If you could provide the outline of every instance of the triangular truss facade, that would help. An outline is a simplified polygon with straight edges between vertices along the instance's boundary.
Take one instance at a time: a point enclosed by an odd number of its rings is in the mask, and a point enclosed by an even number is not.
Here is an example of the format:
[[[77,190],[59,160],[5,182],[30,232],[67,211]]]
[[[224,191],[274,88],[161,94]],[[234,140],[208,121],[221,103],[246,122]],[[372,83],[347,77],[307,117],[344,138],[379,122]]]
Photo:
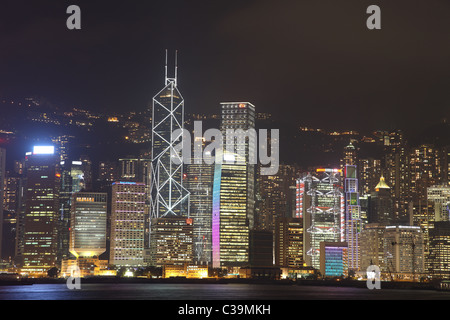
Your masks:
[[[151,185],[151,218],[160,218],[170,216],[189,216],[189,192],[183,186],[183,166],[182,155],[175,151],[175,146],[179,144],[182,138],[181,132],[184,128],[184,100],[177,87],[176,71],[175,78],[167,78],[167,56],[166,58],[166,86],[153,98],[152,123],[152,162]],[[177,136],[173,136],[174,131],[180,128],[180,134]]]

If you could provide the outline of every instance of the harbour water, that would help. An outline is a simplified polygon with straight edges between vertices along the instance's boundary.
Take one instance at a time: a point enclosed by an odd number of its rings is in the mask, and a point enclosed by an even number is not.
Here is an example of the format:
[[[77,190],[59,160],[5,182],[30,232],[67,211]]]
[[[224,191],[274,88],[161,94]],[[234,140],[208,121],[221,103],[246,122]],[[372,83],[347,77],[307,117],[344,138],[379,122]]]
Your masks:
[[[0,300],[161,300],[196,301],[213,300],[232,301],[258,300],[262,301],[279,300],[450,300],[450,292],[431,290],[409,289],[390,289],[370,290],[366,288],[315,286],[262,284],[206,284],[174,283],[81,283],[81,290],[71,290],[63,283],[44,284],[0,286]]]

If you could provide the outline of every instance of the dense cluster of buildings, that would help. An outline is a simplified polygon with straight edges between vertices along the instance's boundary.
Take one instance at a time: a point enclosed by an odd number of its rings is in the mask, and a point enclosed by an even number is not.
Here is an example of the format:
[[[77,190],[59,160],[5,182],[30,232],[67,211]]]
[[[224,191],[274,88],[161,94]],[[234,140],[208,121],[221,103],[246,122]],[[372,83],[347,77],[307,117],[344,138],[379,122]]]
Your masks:
[[[151,150],[138,156],[109,161],[99,161],[96,179],[93,173],[93,164],[87,155],[73,160],[70,150],[71,136],[54,137],[52,145],[37,145],[21,160],[14,161],[14,170],[5,171],[6,149],[0,149],[0,198],[4,200],[0,213],[1,269],[14,270],[31,277],[46,276],[55,268],[65,277],[77,266],[84,276],[113,276],[122,268],[131,273],[139,268],[161,268],[165,277],[181,276],[199,278],[222,275],[258,278],[364,278],[366,269],[373,264],[379,267],[385,280],[422,280],[450,278],[450,197],[448,150],[427,145],[409,147],[400,131],[376,133],[384,151],[377,157],[365,157],[359,154],[358,141],[351,141],[342,152],[341,162],[332,167],[317,166],[301,170],[294,164],[281,164],[275,175],[261,175],[261,166],[248,160],[255,147],[249,139],[237,139],[232,153],[226,148],[214,155],[220,161],[210,164],[194,157],[189,165],[173,159],[180,155],[173,152],[179,137],[173,137],[177,129],[184,129],[184,100],[177,86],[177,77],[169,78],[166,70],[165,87],[153,98],[151,130]],[[247,131],[256,128],[257,115],[254,105],[248,102],[228,102],[220,104],[220,131],[241,129]],[[195,136],[193,143],[204,148],[212,142]]]

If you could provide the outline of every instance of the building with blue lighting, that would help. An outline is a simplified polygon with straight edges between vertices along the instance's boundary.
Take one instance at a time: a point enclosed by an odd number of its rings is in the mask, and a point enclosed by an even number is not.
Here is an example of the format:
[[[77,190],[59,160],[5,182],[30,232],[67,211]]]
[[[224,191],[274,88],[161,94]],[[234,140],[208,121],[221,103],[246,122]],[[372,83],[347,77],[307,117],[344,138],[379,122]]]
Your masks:
[[[344,278],[348,276],[348,246],[346,242],[321,242],[320,247],[320,271],[323,277],[344,277]]]

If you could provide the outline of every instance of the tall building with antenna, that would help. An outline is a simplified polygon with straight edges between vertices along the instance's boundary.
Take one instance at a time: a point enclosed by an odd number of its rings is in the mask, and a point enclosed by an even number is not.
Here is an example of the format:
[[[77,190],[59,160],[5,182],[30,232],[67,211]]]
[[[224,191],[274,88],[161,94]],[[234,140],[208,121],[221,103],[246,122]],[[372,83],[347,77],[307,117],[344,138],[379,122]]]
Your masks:
[[[183,186],[183,165],[182,158],[174,148],[180,142],[182,135],[173,136],[174,131],[178,129],[184,130],[184,100],[177,86],[177,57],[175,57],[175,78],[169,78],[167,71],[167,50],[166,52],[165,81],[165,86],[153,99],[152,122],[152,154],[151,199],[151,218],[157,218],[171,216],[188,216],[188,212],[189,192]]]
[[[177,152],[175,148],[181,141],[184,128],[184,100],[177,86],[177,75],[178,71],[177,52],[175,54],[175,68],[174,77],[168,77],[167,49],[166,52],[165,77],[165,87],[153,97],[152,120],[152,142],[150,200],[150,245],[151,265],[160,265],[187,262],[192,258],[192,245],[186,246],[179,246],[180,250],[171,250],[181,242],[192,242],[192,221],[189,217],[189,193],[183,184],[184,172],[182,155]],[[166,257],[163,253],[171,252],[171,257]]]

